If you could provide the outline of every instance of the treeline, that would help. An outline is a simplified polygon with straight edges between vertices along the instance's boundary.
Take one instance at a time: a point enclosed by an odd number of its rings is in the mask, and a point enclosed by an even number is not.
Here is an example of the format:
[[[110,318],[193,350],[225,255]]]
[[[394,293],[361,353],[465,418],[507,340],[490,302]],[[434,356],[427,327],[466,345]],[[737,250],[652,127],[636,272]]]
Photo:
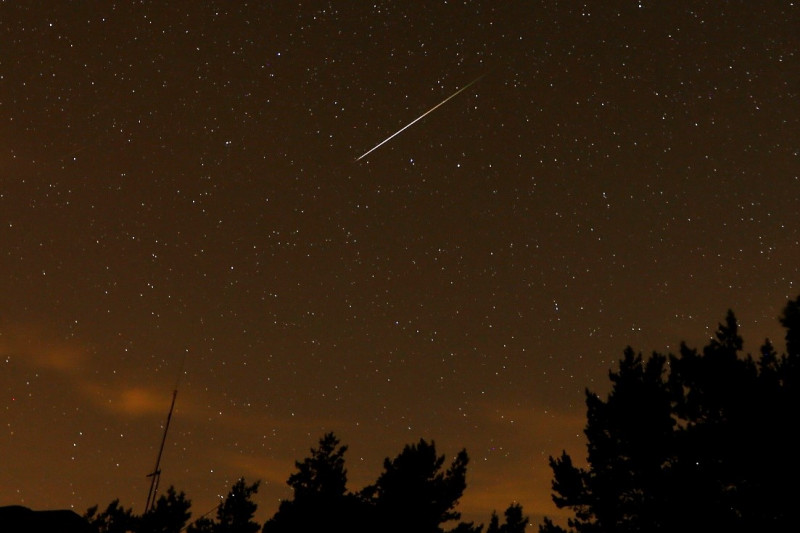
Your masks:
[[[287,482],[293,490],[293,499],[281,501],[277,512],[262,526],[254,520],[257,506],[252,499],[259,489],[259,482],[249,484],[242,478],[235,483],[219,507],[214,518],[203,517],[189,524],[191,503],[183,492],[178,492],[172,487],[159,497],[152,509],[140,516],[121,506],[118,500],[112,502],[101,512],[94,506],[84,516],[98,533],[177,533],[184,530],[191,533],[284,533],[331,531],[366,532],[370,531],[435,533],[443,531],[443,524],[460,520],[461,514],[455,509],[466,487],[467,452],[462,449],[449,464],[445,465],[445,456],[437,454],[435,444],[422,439],[416,444],[407,445],[397,457],[385,460],[383,471],[375,483],[358,492],[348,491],[344,456],[347,449],[332,432],[321,437],[317,447],[311,449],[309,457],[295,463],[296,469]],[[513,503],[505,510],[503,521],[493,512],[486,533],[523,533],[528,522],[519,504]],[[485,527],[459,521],[452,529],[455,533],[481,533]]]
[[[777,532],[795,530],[792,507],[800,496],[800,456],[795,445],[800,407],[800,300],[789,300],[779,320],[785,330],[786,352],[779,355],[769,339],[762,344],[757,356],[745,354],[735,315],[730,310],[707,345],[700,350],[682,344],[678,354],[651,354],[648,358],[627,347],[617,370],[609,373],[611,389],[605,400],[587,389],[586,467],[577,467],[567,453],[551,459],[553,502],[570,513],[566,529],[546,518],[539,526],[539,533],[746,531]],[[141,517],[113,502],[101,513],[96,506],[84,515],[97,533],[179,533],[299,533],[323,531],[418,533],[522,533],[529,524],[520,504],[512,503],[500,517],[494,512],[486,525],[461,522],[457,506],[466,486],[467,453],[463,449],[448,464],[432,443],[424,440],[406,446],[395,459],[387,458],[375,483],[355,493],[348,490],[344,456],[347,449],[332,432],[323,436],[286,482],[293,488],[293,499],[282,501],[276,513],[262,525],[253,520],[258,506],[251,500],[260,485],[241,479],[233,486],[213,518],[203,517],[189,524],[191,501],[172,487]]]
[[[800,409],[800,297],[787,303],[779,320],[785,330],[786,353],[779,355],[770,340],[765,340],[756,356],[742,354],[743,342],[734,313],[730,310],[713,337],[701,351],[681,344],[678,355],[653,353],[648,358],[627,348],[616,372],[609,372],[612,388],[605,400],[587,390],[587,468],[576,467],[568,453],[549,460],[555,477],[552,483],[554,504],[572,512],[568,528],[578,533],[642,531],[653,532],[781,532],[797,530],[794,507],[800,498],[800,455],[797,444]],[[562,533],[566,530],[546,520],[539,533]]]

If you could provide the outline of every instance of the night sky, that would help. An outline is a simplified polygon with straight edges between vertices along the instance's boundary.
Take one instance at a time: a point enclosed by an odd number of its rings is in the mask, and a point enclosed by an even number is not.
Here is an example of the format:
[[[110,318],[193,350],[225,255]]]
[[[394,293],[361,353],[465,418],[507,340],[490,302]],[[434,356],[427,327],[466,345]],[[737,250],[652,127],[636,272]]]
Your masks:
[[[800,295],[800,6],[792,1],[392,2],[62,2],[0,2],[0,505],[22,504],[37,509],[103,507],[113,499],[142,512],[173,389],[179,394],[162,462],[161,489],[174,485],[192,500],[195,518],[213,507],[238,477],[262,481],[257,519],[263,523],[292,492],[284,482],[325,432],[332,431],[348,446],[349,489],[358,490],[378,478],[383,460],[424,437],[449,459],[465,447],[471,459],[461,510],[465,519],[484,522],[517,500],[536,525],[542,515],[564,517],[551,502],[548,456],[566,452],[584,458],[585,389],[607,393],[609,374],[627,344],[646,353],[703,345],[731,307],[738,314],[747,352],[755,353],[766,336],[784,349],[778,318],[787,299]],[[355,159],[481,75],[478,81],[361,160]]]

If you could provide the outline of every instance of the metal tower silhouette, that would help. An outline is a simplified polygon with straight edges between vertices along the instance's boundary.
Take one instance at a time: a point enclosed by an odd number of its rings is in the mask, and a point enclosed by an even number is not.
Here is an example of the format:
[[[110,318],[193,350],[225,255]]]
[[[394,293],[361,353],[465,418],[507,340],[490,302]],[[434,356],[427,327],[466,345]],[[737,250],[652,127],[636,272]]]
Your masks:
[[[168,430],[173,412],[178,390],[177,389],[177,382],[176,387],[173,392],[171,405],[168,413],[160,446],[153,472],[146,476],[151,478],[151,482],[144,513],[147,513],[155,503],[161,472],[160,463],[166,440]]]
[[[151,477],[151,482],[144,513],[146,513],[155,505],[161,471],[160,467],[160,463],[164,448],[174,408],[181,376],[183,375],[188,353],[188,349],[183,356],[179,373],[175,383],[170,408],[165,422],[163,434],[154,469],[147,477]]]

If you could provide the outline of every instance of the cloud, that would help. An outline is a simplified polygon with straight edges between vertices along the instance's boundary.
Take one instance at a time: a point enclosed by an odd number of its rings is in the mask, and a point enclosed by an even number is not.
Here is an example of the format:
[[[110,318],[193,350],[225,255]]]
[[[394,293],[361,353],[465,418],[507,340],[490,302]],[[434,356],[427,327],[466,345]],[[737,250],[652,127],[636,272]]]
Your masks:
[[[111,403],[116,406],[116,410],[128,415],[143,415],[155,413],[163,413],[165,410],[164,395],[162,390],[158,392],[140,387],[129,387],[119,391]]]
[[[293,462],[285,458],[267,457],[260,455],[246,455],[236,452],[228,452],[221,455],[221,459],[231,470],[241,472],[241,475],[248,479],[258,479],[281,486],[293,471]]]
[[[50,370],[65,374],[75,374],[84,368],[88,363],[90,356],[88,350],[76,341],[55,339],[50,335],[31,326],[15,325],[1,325],[0,330],[0,357],[17,361],[23,365],[41,370]]]
[[[165,416],[169,407],[171,389],[162,383],[149,383],[145,385],[130,385],[123,382],[119,375],[108,381],[108,375],[97,371],[97,362],[89,347],[74,339],[65,340],[56,338],[43,328],[28,324],[0,324],[0,358],[21,368],[29,369],[38,373],[48,372],[50,378],[66,383],[77,394],[84,397],[92,404],[115,415],[138,417],[155,414]],[[189,398],[185,394],[175,406],[184,413],[197,411]]]
[[[111,382],[106,382],[83,380],[79,386],[80,390],[93,404],[114,415],[132,417],[154,416],[165,417],[169,410],[172,392],[167,387],[156,384],[151,386],[139,385],[129,385],[118,380]],[[183,393],[176,396],[175,412],[180,414],[182,418],[195,418],[202,414],[198,402],[189,394]]]

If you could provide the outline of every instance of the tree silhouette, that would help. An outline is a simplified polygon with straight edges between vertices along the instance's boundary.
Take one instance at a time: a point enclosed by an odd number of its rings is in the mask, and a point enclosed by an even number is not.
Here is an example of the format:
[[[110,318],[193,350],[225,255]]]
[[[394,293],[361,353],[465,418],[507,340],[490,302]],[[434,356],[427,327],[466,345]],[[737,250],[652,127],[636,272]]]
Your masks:
[[[786,342],[787,358],[790,359],[791,367],[786,369],[788,374],[786,377],[796,380],[798,370],[800,354],[800,297],[793,301],[789,301],[785,308],[781,317],[780,321],[786,330],[785,340]],[[797,388],[797,381],[792,381],[791,385]]]
[[[97,513],[98,507],[94,506],[88,509],[84,515],[92,530],[98,533],[178,533],[183,530],[191,514],[189,510],[191,506],[191,502],[183,492],[177,492],[174,487],[170,486],[166,494],[161,495],[152,508],[142,516],[133,513],[132,509],[121,506],[118,499],[111,502],[103,512]]]
[[[790,505],[800,494],[797,488],[787,490],[786,479],[796,481],[800,475],[798,456],[792,445],[798,404],[797,381],[800,356],[800,299],[788,303],[780,322],[786,329],[787,354],[778,357],[769,341],[761,347],[759,361],[741,354],[743,343],[734,314],[730,310],[711,341],[700,352],[682,344],[678,355],[663,356],[655,353],[645,360],[628,347],[616,372],[610,372],[612,387],[605,401],[587,389],[587,468],[576,467],[567,453],[549,460],[553,473],[553,500],[559,508],[569,508],[573,513],[567,525],[576,532],[681,531],[788,531]],[[565,531],[547,518],[539,528],[542,533]]]
[[[190,509],[191,505],[191,501],[187,499],[184,492],[178,493],[173,486],[169,486],[166,495],[161,495],[156,502],[155,506],[142,516],[136,529],[137,533],[179,533],[185,526],[191,515]]]
[[[492,513],[489,525],[486,533],[524,533],[529,521],[528,517],[524,516],[521,504],[513,503],[504,511],[505,520],[502,526],[499,522],[499,518],[495,511]]]
[[[465,480],[468,457],[464,449],[459,453],[447,469],[443,471],[445,456],[437,456],[434,442],[429,443],[422,439],[416,444],[409,445],[394,459],[384,460],[384,471],[375,483],[356,493],[348,491],[344,455],[347,450],[331,432],[320,439],[318,448],[312,448],[310,457],[295,463],[297,470],[287,481],[294,491],[294,499],[282,501],[276,514],[264,524],[263,533],[270,533],[331,531],[366,532],[382,531],[388,533],[400,532],[441,533],[441,524],[461,518],[455,508],[466,486]],[[460,522],[450,533],[480,533],[483,527]],[[506,533],[516,533],[517,529],[511,529]]]
[[[240,478],[231,488],[222,504],[217,507],[216,522],[204,517],[197,520],[187,528],[188,533],[257,533],[261,527],[258,523],[254,522],[253,518],[257,509],[257,504],[252,501],[252,497],[258,490],[259,485],[258,481],[249,486],[244,479]]]
[[[338,499],[346,493],[347,474],[344,464],[344,454],[347,450],[347,446],[339,446],[339,439],[332,433],[328,433],[319,440],[319,448],[311,450],[311,456],[302,461],[295,464],[298,471],[290,476],[287,483],[294,489],[295,499]]]
[[[445,459],[444,455],[437,456],[434,442],[429,443],[422,439],[417,444],[405,446],[404,450],[393,460],[385,459],[384,470],[375,484],[365,489],[362,493],[364,497],[372,501],[382,530],[388,532],[399,532],[438,533],[442,531],[441,525],[449,521],[460,519],[460,514],[455,508],[466,487],[465,477],[468,458],[465,450],[460,451],[446,471],[442,471]]]
[[[126,509],[120,505],[119,499],[114,499],[106,508],[102,513],[97,513],[98,507],[95,506],[87,510],[84,516],[87,520],[93,529],[100,533],[125,533],[130,531],[134,531],[138,523],[138,517],[133,514],[132,509]]]
[[[310,457],[295,463],[297,471],[289,477],[287,484],[293,489],[294,499],[282,501],[276,514],[264,524],[263,533],[306,532],[325,530],[338,530],[359,531],[363,529],[371,514],[368,505],[357,496],[347,491],[347,474],[344,464],[344,455],[347,449],[333,433],[328,433],[320,439],[318,448],[312,448]]]
[[[593,531],[589,526],[595,523],[620,525],[630,522],[643,521],[658,522],[657,518],[649,516],[656,512],[657,501],[665,496],[664,480],[660,476],[661,468],[669,459],[671,434],[674,423],[670,416],[670,401],[668,387],[662,376],[666,359],[655,355],[645,363],[640,355],[627,348],[618,372],[611,372],[612,390],[606,402],[587,390],[586,397],[588,422],[585,431],[588,441],[588,461],[592,469],[588,471],[574,467],[571,458],[565,453],[558,459],[551,458],[550,463],[554,473],[554,501],[558,507],[572,507],[577,517],[569,524],[580,531]]]
[[[447,533],[481,533],[483,530],[483,524],[476,525],[472,522],[459,522],[454,528],[449,530]]]

